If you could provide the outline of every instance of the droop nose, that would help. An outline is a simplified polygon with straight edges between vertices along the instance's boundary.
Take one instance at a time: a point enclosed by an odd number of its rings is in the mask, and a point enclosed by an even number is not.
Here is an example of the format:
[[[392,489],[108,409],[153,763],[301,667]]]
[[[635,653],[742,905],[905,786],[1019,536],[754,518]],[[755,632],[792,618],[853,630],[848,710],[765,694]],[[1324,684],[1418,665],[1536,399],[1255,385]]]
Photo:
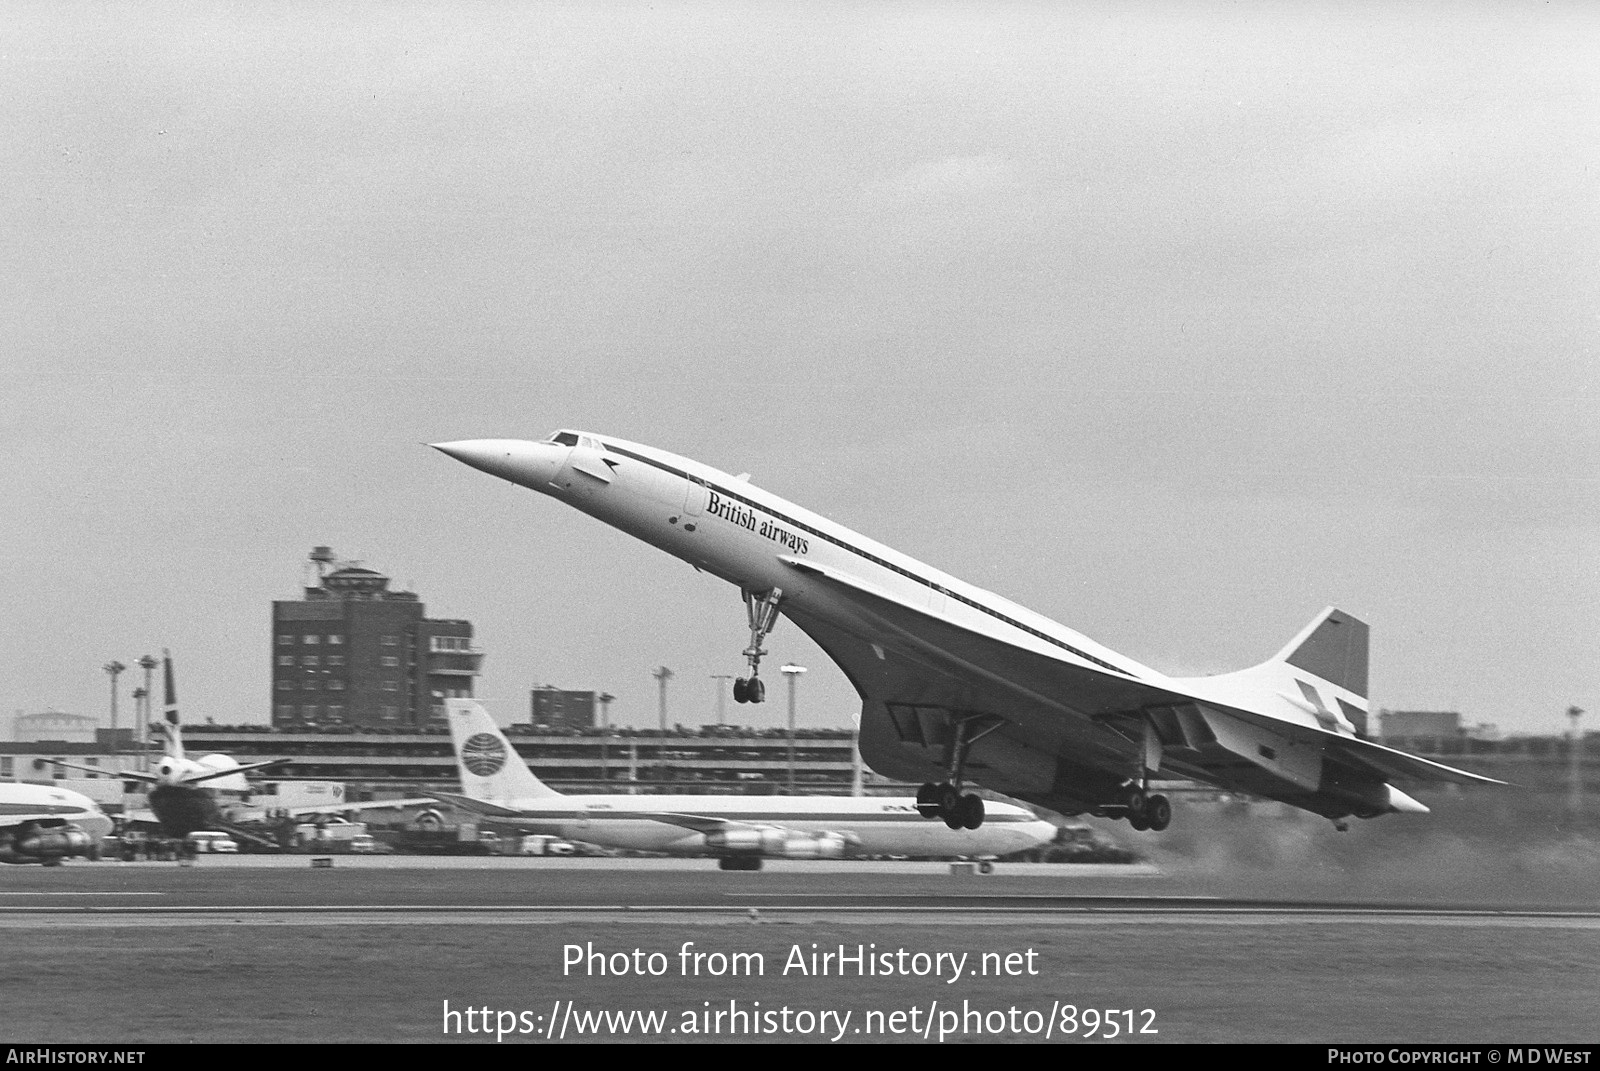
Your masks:
[[[474,468],[534,490],[545,491],[558,472],[562,461],[569,448],[553,444],[509,439],[482,439],[429,444],[435,449]]]

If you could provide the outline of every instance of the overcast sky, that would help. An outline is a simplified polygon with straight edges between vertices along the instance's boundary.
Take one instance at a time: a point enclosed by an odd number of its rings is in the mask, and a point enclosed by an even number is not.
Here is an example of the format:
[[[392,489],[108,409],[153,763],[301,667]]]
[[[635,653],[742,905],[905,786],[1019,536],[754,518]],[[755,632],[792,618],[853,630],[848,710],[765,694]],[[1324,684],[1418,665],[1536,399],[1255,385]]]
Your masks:
[[[6,4],[0,38],[0,272],[3,602],[0,712],[107,712],[105,662],[173,649],[186,718],[265,723],[270,710],[270,602],[298,597],[307,552],[323,543],[419,592],[432,616],[469,617],[486,656],[479,688],[502,721],[525,716],[530,684],[612,691],[616,721],[655,723],[654,666],[670,666],[673,720],[712,721],[717,674],[740,674],[746,632],[737,590],[552,501],[470,470],[420,444],[581,428],[649,443],[722,468],[1170,673],[1222,672],[1266,659],[1328,603],[1371,623],[1373,706],[1453,710],[1508,731],[1562,732],[1571,703],[1600,713],[1600,449],[1595,418],[1600,320],[1600,8],[1591,3],[213,4]],[[803,663],[801,722],[846,726],[857,704],[843,677],[793,625],[779,625],[768,665]],[[776,688],[763,708],[726,705],[730,718],[779,725],[786,709]]]

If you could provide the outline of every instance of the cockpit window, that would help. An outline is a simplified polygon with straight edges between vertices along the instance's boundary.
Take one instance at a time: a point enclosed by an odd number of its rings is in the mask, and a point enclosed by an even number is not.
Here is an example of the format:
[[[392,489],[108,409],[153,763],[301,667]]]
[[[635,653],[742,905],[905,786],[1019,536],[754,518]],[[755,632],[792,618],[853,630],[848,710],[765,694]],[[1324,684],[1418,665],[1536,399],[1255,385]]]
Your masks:
[[[579,438],[577,434],[569,431],[562,431],[552,435],[549,441],[558,445],[571,446],[577,446]]]

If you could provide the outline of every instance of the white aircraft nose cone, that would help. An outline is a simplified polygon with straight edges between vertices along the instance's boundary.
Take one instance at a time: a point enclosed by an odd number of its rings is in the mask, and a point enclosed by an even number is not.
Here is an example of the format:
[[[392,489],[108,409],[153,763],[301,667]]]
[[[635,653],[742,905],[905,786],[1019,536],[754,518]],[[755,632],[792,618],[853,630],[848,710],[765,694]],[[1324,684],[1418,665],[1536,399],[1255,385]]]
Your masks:
[[[428,444],[446,455],[484,472],[538,490],[543,490],[559,469],[560,457],[565,450],[552,444],[510,439],[481,439]]]
[[[463,440],[459,441],[428,444],[433,448],[457,460],[477,468],[484,469],[493,464],[497,457],[510,457],[510,449],[496,450],[497,446],[506,441],[496,440]]]

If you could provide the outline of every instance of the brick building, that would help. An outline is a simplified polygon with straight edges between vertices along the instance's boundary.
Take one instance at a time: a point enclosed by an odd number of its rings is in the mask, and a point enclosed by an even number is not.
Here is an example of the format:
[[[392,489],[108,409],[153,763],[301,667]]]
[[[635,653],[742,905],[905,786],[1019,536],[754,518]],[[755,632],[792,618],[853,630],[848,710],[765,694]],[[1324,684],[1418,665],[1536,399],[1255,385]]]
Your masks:
[[[458,619],[430,619],[415,592],[389,590],[389,577],[357,564],[335,562],[328,548],[318,547],[310,555],[317,568],[317,585],[305,587],[302,601],[274,601],[272,631],[272,724],[277,727],[340,726],[410,728],[442,723],[444,698],[471,696],[483,653],[473,646],[471,622]]]
[[[530,724],[536,726],[585,729],[597,727],[596,712],[597,694],[593,691],[569,691],[546,685],[534,687],[530,693]]]

